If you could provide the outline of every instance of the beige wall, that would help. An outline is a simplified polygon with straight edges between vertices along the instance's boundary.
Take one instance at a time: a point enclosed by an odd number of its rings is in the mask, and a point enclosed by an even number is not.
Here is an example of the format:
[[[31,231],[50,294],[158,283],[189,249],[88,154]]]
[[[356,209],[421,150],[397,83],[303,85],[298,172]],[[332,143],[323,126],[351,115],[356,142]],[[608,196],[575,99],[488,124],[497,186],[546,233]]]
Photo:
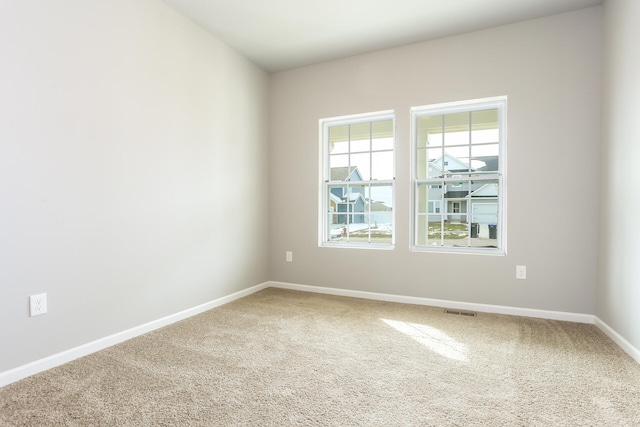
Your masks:
[[[640,39],[640,3],[636,0],[607,0],[604,7],[604,63],[602,125],[602,173],[600,245],[599,260],[600,269],[597,298],[597,315],[633,345],[636,349],[640,349],[640,250],[638,223],[640,208],[640,169],[637,162],[640,157],[640,130],[637,125],[640,115],[640,51],[637,44]]]
[[[267,280],[267,216],[259,210],[267,204],[266,104],[268,75],[160,1],[60,0],[54,2],[23,0],[0,3],[0,372],[215,299]],[[28,318],[28,295],[47,292],[49,314]]]
[[[282,282],[441,299],[593,314],[595,307],[598,231],[599,146],[600,124],[601,7],[596,7],[570,13],[282,72],[270,77],[270,132],[271,238],[270,279]],[[507,187],[508,253],[505,257],[410,252],[410,172],[409,109],[413,106],[502,95],[508,95]],[[396,250],[318,248],[318,118],[393,109],[397,116],[397,147]],[[515,265],[527,265],[529,279],[520,282],[515,279]],[[293,251],[293,263],[285,263],[286,250]]]

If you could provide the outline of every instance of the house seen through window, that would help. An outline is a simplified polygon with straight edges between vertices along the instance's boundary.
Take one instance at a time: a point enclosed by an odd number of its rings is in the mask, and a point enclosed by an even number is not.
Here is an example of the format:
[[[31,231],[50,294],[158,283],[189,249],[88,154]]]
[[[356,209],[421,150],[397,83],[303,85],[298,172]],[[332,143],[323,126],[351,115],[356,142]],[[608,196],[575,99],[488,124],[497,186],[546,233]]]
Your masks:
[[[391,246],[394,242],[394,217],[393,213],[394,193],[394,117],[392,112],[378,113],[321,120],[322,144],[323,154],[321,244],[329,246],[357,246],[380,247]]]
[[[505,221],[504,208],[504,189],[505,98],[494,99],[412,109],[414,158],[413,165],[413,248],[419,250],[440,250],[470,252],[504,252]]]

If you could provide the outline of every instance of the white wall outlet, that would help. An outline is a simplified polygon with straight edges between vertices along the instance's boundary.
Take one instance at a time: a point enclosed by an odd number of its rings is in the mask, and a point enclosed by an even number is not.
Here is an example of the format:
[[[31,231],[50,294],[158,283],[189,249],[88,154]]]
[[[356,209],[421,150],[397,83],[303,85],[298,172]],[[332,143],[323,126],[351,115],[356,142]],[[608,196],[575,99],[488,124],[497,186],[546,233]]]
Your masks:
[[[526,278],[526,266],[516,266],[516,279],[523,280],[527,279]]]
[[[292,262],[292,251],[286,251],[286,262]]]
[[[46,292],[41,294],[33,295],[30,296],[30,315],[31,317],[47,313],[47,296]]]

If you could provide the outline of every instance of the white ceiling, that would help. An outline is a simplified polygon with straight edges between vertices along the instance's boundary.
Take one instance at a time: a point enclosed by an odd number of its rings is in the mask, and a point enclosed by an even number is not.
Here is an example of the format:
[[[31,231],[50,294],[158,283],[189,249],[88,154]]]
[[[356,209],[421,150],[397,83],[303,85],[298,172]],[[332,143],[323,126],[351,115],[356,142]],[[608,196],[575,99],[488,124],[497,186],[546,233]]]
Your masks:
[[[195,22],[267,71],[273,72],[386,48],[443,37],[579,9],[601,4],[603,0],[162,0]]]

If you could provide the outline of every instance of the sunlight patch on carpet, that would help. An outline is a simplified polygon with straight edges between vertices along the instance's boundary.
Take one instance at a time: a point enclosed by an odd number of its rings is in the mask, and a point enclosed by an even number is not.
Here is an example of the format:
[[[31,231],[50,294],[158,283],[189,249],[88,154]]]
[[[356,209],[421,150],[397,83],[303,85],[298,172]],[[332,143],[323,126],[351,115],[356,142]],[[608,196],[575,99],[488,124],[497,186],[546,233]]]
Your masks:
[[[431,351],[450,359],[468,363],[468,350],[466,345],[459,342],[445,333],[436,328],[425,325],[387,319],[379,319],[396,330],[410,337],[424,346]]]

